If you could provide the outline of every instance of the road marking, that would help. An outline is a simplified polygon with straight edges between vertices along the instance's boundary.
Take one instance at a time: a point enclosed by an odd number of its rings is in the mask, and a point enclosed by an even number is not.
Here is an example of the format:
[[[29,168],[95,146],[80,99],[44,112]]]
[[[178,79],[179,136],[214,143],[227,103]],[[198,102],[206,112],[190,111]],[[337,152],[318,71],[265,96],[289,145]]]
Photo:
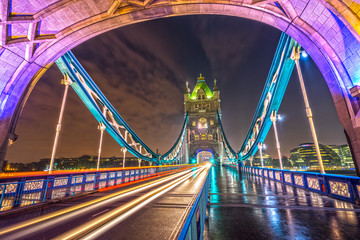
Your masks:
[[[106,209],[102,211],[91,216],[94,217],[95,217],[101,214],[110,210],[111,209]]]

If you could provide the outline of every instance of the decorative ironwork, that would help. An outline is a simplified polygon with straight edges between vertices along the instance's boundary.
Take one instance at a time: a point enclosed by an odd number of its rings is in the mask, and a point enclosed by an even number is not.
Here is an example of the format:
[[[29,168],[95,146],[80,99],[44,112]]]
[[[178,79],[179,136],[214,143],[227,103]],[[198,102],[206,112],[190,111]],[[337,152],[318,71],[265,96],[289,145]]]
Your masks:
[[[81,192],[82,190],[82,185],[77,185],[76,184],[75,189],[74,191],[74,187],[72,187],[70,188],[70,192],[74,193],[72,194],[77,194]]]
[[[33,190],[42,189],[43,185],[43,181],[26,181],[24,187],[23,191],[24,189],[24,191]]]
[[[51,199],[57,199],[64,198],[66,195],[66,188],[59,188],[52,190],[52,194]]]
[[[54,183],[53,187],[54,185],[54,187],[67,185],[68,183],[68,179],[67,177],[65,178],[55,178]]]
[[[275,172],[275,176],[276,180],[280,180],[280,172]]]
[[[334,194],[342,196],[349,198],[350,198],[350,194],[348,184],[343,182],[341,182],[329,181],[330,189],[331,193]]]
[[[83,179],[83,175],[76,175],[78,176],[73,176],[72,178],[72,182],[70,183],[74,184],[77,183],[75,184],[82,183]]]
[[[320,190],[319,180],[317,178],[307,177],[307,179],[308,187],[313,189]]]
[[[284,173],[284,178],[285,182],[289,183],[293,182],[291,180],[291,175],[288,173]]]
[[[102,181],[100,182],[99,183],[99,189],[106,187],[106,181]]]
[[[294,175],[295,184],[299,186],[304,186],[303,176],[299,175]]]
[[[93,182],[95,179],[95,174],[90,174],[86,176],[86,182]]]
[[[88,183],[86,184],[85,185],[85,190],[83,191],[90,191],[94,190],[94,183]]]
[[[15,193],[18,185],[18,183],[5,183],[7,184],[2,184],[0,187],[0,194],[4,193],[3,192],[4,187],[5,189],[5,194],[11,193]]]
[[[107,173],[101,173],[100,176],[101,181],[102,180],[107,178]]]
[[[109,180],[108,186],[109,185],[110,186],[114,186],[115,182],[115,181],[116,180],[113,179]]]
[[[21,202],[20,207],[29,205],[37,203],[40,201],[41,193],[42,192],[31,192],[33,193],[24,194],[23,193]],[[37,184],[33,185],[31,183],[31,186],[38,186]],[[41,183],[43,183],[42,180]]]

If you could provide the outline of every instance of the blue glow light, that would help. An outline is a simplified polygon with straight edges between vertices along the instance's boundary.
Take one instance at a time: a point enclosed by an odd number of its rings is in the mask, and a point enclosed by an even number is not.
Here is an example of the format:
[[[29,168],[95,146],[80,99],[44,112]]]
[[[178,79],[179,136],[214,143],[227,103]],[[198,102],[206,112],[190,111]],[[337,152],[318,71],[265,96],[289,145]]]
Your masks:
[[[306,51],[302,51],[301,54],[301,55],[303,58],[307,58],[308,56],[307,52]]]

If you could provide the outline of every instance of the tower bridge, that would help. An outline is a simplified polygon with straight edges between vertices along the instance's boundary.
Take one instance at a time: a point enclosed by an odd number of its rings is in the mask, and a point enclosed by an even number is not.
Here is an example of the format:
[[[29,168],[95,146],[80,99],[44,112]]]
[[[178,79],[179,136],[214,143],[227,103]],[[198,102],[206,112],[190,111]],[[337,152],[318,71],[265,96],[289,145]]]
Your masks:
[[[345,130],[357,171],[360,176],[359,112],[360,30],[359,4],[356,0],[252,1],[93,1],[53,1],[9,0],[0,3],[0,74],[0,161],[4,158],[8,146],[16,140],[16,123],[29,94],[43,73],[55,62],[64,76],[65,91],[49,170],[45,172],[7,173],[0,174],[0,239],[7,239],[104,239],[142,239],[146,238],[161,239],[224,239],[245,238],[288,239],[297,238],[322,239],[355,239],[360,227],[360,177],[327,174],[323,166],[312,113],[304,84],[299,59],[303,49],[311,55],[327,82],[341,123]],[[177,139],[166,153],[158,154],[146,145],[108,100],[76,58],[69,50],[88,39],[115,28],[151,19],[190,14],[215,14],[249,18],[268,24],[283,31],[254,116],[240,150],[234,149],[227,139],[221,120],[220,93],[215,80],[213,91],[208,87],[204,76],[200,75],[193,90],[186,85],[184,96],[185,112],[183,125]],[[98,155],[100,160],[103,135],[105,131],[120,145],[124,159],[128,152],[139,160],[139,167],[102,169],[98,162],[97,169],[58,171],[52,170],[68,88],[75,91],[99,124],[101,134]],[[282,166],[280,142],[277,136],[276,122],[280,105],[291,74],[295,66],[299,78],[320,173],[286,170]],[[263,143],[271,127],[274,131],[280,169],[264,168],[262,156]],[[260,153],[261,167],[252,167],[253,155]],[[141,161],[148,161],[151,166],[141,167]],[[243,166],[246,160],[251,166]]]

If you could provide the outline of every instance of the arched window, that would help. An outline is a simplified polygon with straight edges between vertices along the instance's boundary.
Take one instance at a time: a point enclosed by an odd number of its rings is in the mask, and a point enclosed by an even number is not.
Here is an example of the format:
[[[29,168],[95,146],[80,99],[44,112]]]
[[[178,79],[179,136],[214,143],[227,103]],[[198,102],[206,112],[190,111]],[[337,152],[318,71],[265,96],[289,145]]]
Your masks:
[[[201,117],[198,121],[198,129],[201,129],[208,128],[207,119],[203,117]]]

